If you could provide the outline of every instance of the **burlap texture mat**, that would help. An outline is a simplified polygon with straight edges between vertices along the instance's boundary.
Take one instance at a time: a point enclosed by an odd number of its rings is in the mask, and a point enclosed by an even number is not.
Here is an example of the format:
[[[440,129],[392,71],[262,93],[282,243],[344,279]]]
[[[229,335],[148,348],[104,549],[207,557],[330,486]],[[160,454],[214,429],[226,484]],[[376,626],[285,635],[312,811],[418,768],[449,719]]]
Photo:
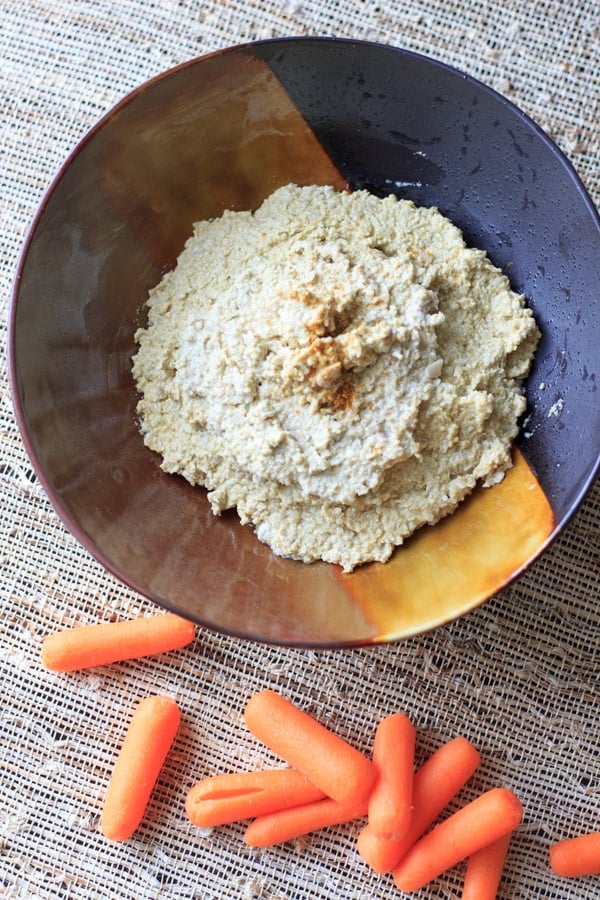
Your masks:
[[[463,801],[501,783],[515,790],[525,806],[525,817],[511,848],[499,896],[507,898],[595,898],[600,896],[600,879],[560,880],[550,873],[547,850],[553,841],[600,827],[600,745],[598,740],[600,492],[596,486],[566,532],[520,582],[453,625],[394,646],[321,653],[258,646],[203,632],[192,647],[165,656],[72,675],[51,675],[39,665],[42,636],[62,626],[131,616],[151,606],[114,581],[67,533],[33,475],[15,424],[7,383],[5,354],[7,313],[12,278],[23,238],[44,190],[64,158],[90,126],[129,90],[162,70],[207,51],[254,39],[288,35],[322,34],[382,41],[426,53],[456,66],[504,93],[545,128],[571,159],[598,205],[600,198],[600,8],[597,0],[384,0],[378,3],[326,0],[293,2],[164,0],[0,0],[0,164],[2,380],[0,390],[0,519],[0,896],[8,898],[269,898],[275,900],[392,898],[399,895],[390,878],[374,876],[356,853],[356,822],[272,850],[252,851],[242,843],[243,824],[203,832],[190,825],[182,811],[186,791],[201,775],[272,764],[274,759],[244,730],[241,714],[250,693],[265,686],[280,690],[369,753],[375,724],[387,713],[405,709],[417,724],[419,760],[452,736],[465,735],[482,751],[482,767],[461,796]],[[183,724],[140,831],[124,845],[107,842],[97,830],[101,803],[124,727],[138,699],[158,690],[173,695],[182,706]],[[419,896],[460,897],[463,868],[459,865]]]

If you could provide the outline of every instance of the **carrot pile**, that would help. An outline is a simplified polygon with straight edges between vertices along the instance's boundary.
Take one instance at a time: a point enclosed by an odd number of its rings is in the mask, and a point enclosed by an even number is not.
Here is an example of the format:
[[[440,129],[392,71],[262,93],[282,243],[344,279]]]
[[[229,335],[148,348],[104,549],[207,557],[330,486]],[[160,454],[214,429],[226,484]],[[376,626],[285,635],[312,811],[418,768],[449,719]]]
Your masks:
[[[251,847],[270,847],[324,828],[366,818],[357,840],[358,853],[377,874],[391,873],[396,886],[406,894],[423,888],[445,871],[466,860],[462,900],[495,900],[513,833],[522,819],[522,805],[513,792],[501,786],[487,790],[435,824],[479,766],[480,754],[469,741],[460,736],[439,747],[415,772],[416,729],[405,713],[395,713],[384,718],[375,729],[372,760],[276,692],[264,689],[250,698],[243,715],[249,731],[287,764],[283,768],[205,777],[189,790],[184,808],[192,825],[213,827],[250,819],[243,840]],[[107,789],[100,822],[100,830],[109,840],[124,841],[137,830],[179,728],[181,713],[174,699],[165,696],[153,696],[140,700],[125,735]],[[49,670],[65,672],[166,652],[189,644],[196,637],[194,624],[172,613],[130,621],[75,628],[46,637],[42,644],[42,664]],[[549,862],[554,874],[567,878],[600,874],[600,830],[556,843],[550,847]]]
[[[269,689],[252,696],[243,714],[248,729],[287,764],[288,768],[248,773],[235,773],[203,779],[190,790],[185,808],[192,824],[205,825],[252,819],[245,829],[244,842],[251,847],[266,847],[285,842],[320,829],[358,819],[367,819],[358,837],[358,853],[378,874],[391,873],[398,888],[406,893],[418,890],[461,861],[467,860],[465,887],[479,900],[492,900],[496,895],[511,835],[521,821],[522,807],[516,795],[504,787],[489,790],[431,827],[475,771],[480,759],[477,749],[461,736],[442,746],[414,773],[416,730],[407,715],[398,712],[383,719],[377,726],[371,760],[289,701]],[[321,793],[309,798],[309,785]]]
[[[469,779],[479,765],[480,755],[474,746],[464,738],[457,737],[443,745],[429,757],[414,775],[412,786],[412,803],[410,823],[406,833],[398,837],[380,835],[369,822],[358,836],[358,850],[363,859],[380,875],[392,871],[401,859],[431,825]]]

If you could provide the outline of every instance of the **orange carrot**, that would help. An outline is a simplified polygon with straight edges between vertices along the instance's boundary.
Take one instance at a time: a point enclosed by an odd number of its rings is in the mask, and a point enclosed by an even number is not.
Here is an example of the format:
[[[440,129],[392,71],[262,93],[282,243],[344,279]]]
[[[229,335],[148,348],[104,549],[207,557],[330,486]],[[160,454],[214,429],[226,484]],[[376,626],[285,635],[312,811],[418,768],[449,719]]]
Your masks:
[[[256,818],[247,828],[244,838],[245,843],[254,847],[264,847],[282,843],[328,826],[341,824],[366,815],[368,806],[367,801],[339,803],[329,798]]]
[[[500,882],[512,834],[508,833],[471,855],[468,860],[464,879],[462,900],[495,900]]]
[[[405,713],[397,713],[381,720],[376,730],[373,749],[373,759],[378,777],[369,799],[368,816],[368,826],[381,836],[396,839],[402,837],[408,829],[412,813],[413,773],[416,732],[413,724]]]
[[[356,805],[367,799],[376,777],[376,770],[372,762],[361,753],[282,696],[270,690],[263,690],[252,697],[246,706],[245,721],[250,731],[291,766],[304,773],[309,780],[334,800],[342,804]]]
[[[150,796],[179,726],[180,714],[178,706],[172,698],[164,696],[153,696],[144,699],[138,704],[126,734],[110,780],[102,812],[100,826],[105,837],[116,841],[125,840],[136,830],[144,815]]]
[[[600,832],[592,832],[573,838],[564,840],[553,845],[550,849],[550,865],[555,874],[566,877],[575,877],[600,874]]]
[[[200,827],[216,826],[248,818],[252,818],[319,800],[324,797],[324,793],[316,787],[299,771],[292,769],[279,769],[262,771],[226,774],[206,778],[197,783],[189,792],[186,799],[186,812],[191,822]]]
[[[479,764],[480,756],[475,747],[465,738],[457,737],[442,746],[430,756],[415,774],[413,784],[413,809],[409,827],[404,836],[398,839],[386,839],[374,833],[368,823],[358,837],[358,850],[363,859],[376,871],[381,874],[392,871],[474,772]]]
[[[505,788],[495,788],[484,793],[436,826],[414,845],[394,870],[394,882],[401,891],[410,892],[420,889],[445,871],[482,848],[514,830],[522,818],[522,806],[515,794]]]
[[[164,652],[182,647],[194,640],[195,628],[193,623],[172,613],[138,618],[134,620],[77,627],[53,634],[45,638],[42,644],[42,663],[47,669],[64,672],[77,670]]]

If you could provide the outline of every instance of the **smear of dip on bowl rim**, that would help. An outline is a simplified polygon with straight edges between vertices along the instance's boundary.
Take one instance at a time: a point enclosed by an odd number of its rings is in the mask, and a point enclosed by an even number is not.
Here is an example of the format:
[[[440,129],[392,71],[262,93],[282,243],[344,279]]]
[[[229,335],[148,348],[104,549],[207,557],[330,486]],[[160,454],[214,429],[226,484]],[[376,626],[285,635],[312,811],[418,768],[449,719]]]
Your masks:
[[[384,561],[415,530],[449,515],[478,482],[490,487],[511,467],[511,449],[526,402],[522,389],[540,335],[529,307],[482,250],[467,248],[460,231],[435,208],[422,208],[393,196],[380,199],[363,190],[348,194],[329,187],[287,185],[275,191],[256,211],[226,212],[219,218],[197,223],[176,265],[149,294],[147,326],[137,330],[133,372],[140,395],[138,411],[145,444],[162,456],[162,468],[207,488],[213,513],[236,507],[242,523],[252,523],[258,537],[280,555],[308,562],[319,560],[340,564],[347,572],[366,561]]]

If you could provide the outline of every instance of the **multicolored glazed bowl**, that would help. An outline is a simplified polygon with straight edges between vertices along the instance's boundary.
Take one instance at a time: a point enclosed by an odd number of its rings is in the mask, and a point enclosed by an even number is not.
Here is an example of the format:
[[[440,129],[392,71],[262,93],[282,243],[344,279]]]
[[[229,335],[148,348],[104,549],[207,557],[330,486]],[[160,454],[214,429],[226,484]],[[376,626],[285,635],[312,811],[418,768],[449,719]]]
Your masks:
[[[250,639],[287,645],[337,647],[398,640],[461,616],[509,583],[539,556],[574,513],[595,478],[599,464],[600,406],[596,392],[600,334],[596,297],[600,280],[600,221],[596,210],[569,162],[541,129],[496,92],[440,62],[393,47],[327,38],[291,38],[239,46],[190,61],[143,84],[108,113],[70,155],[45,196],[26,241],[15,282],[9,333],[10,379],[18,422],[35,471],[64,523],[102,564],[135,591],[212,629]],[[253,209],[278,186],[290,182],[367,188],[436,206],[462,229],[469,244],[485,249],[532,306],[544,336],[527,387],[529,414],[515,448],[515,467],[499,486],[475,492],[447,521],[423,530],[397,550],[390,563],[366,565],[349,576],[329,564],[306,565],[277,557],[231,514],[214,518],[203,491],[161,471],[158,458],[144,446],[136,421],[136,393],[131,374],[134,335],[149,288],[172,266],[196,220],[219,215],[225,209]]]

